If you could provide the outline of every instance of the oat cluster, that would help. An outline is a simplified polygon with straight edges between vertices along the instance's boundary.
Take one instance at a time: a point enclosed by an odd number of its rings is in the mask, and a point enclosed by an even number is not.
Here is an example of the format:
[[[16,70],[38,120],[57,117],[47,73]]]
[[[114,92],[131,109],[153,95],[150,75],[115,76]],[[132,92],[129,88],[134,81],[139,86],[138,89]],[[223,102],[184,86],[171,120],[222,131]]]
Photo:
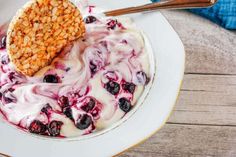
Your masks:
[[[17,70],[24,74],[29,76],[33,76],[37,71],[51,63],[54,57],[69,43],[83,36],[85,32],[85,28],[82,17],[79,10],[68,0],[31,0],[21,9],[13,19],[9,26],[7,40],[7,49],[11,60],[15,66]]]

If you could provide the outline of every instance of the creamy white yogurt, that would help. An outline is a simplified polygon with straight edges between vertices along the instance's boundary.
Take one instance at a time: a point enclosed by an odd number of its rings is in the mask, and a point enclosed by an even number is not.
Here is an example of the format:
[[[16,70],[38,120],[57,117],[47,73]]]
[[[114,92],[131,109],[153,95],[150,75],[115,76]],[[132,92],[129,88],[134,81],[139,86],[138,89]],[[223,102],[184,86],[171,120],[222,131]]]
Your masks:
[[[94,7],[82,9],[89,12],[84,13],[86,22],[87,16],[93,16],[96,20],[90,23],[86,23],[86,34],[84,38],[77,41],[65,48],[57,58],[55,58],[51,65],[42,69],[33,77],[26,77],[15,71],[14,66],[8,62],[6,49],[1,49],[0,53],[2,60],[0,72],[1,97],[0,112],[6,120],[26,131],[32,132],[32,127],[36,130],[39,124],[32,125],[35,121],[39,121],[43,126],[48,127],[52,121],[62,122],[59,128],[60,133],[55,136],[62,137],[67,137],[83,135],[98,131],[108,127],[121,119],[126,113],[120,104],[123,98],[133,106],[135,105],[142,93],[150,77],[150,66],[148,53],[146,52],[144,40],[142,34],[130,18],[123,18],[105,17],[101,15],[96,15],[94,11]],[[117,94],[111,93],[107,88],[108,82],[116,83],[120,88]],[[51,75],[56,76],[58,83],[48,83],[43,81],[46,75]],[[60,105],[59,100],[63,96],[67,98],[69,102],[68,106],[64,107]],[[87,112],[84,108],[91,99],[95,102],[95,106]],[[135,88],[134,92],[127,90],[123,85],[132,83]],[[70,108],[72,120],[65,112],[65,108]],[[39,134],[47,135],[51,135],[48,128]],[[47,112],[41,111],[48,104],[51,108],[47,109]],[[84,128],[78,126],[78,122],[86,124],[82,124]],[[87,118],[81,118],[85,114]]]

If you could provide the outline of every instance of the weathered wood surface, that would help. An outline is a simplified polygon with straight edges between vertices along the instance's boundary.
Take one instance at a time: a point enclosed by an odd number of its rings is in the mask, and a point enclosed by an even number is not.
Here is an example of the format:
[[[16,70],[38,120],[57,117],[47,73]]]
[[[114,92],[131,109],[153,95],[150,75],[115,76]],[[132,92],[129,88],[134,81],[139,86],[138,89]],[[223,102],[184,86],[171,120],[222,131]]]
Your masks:
[[[173,113],[165,126],[161,130],[148,140],[142,144],[120,155],[120,157],[187,157],[191,156],[198,157],[214,156],[219,157],[232,157],[236,156],[236,32],[226,30],[209,21],[185,11],[164,11],[163,13],[179,35],[185,46],[186,52],[186,72],[179,98]]]
[[[185,123],[211,125],[236,125],[236,76],[214,75],[202,75],[186,74],[185,77],[179,98],[178,103],[175,108],[175,112],[174,112],[168,122],[175,123]]]
[[[229,31],[224,29],[213,23],[201,17],[185,11],[165,11],[163,13],[179,35],[185,46],[186,54],[186,73],[195,73],[228,74],[236,74],[236,32]]]
[[[191,125],[167,124],[164,128],[150,139],[140,146],[136,147],[124,154],[120,155],[120,157],[187,157],[191,156],[198,157],[208,157],[217,156],[221,157],[236,156],[236,127],[213,126]]]

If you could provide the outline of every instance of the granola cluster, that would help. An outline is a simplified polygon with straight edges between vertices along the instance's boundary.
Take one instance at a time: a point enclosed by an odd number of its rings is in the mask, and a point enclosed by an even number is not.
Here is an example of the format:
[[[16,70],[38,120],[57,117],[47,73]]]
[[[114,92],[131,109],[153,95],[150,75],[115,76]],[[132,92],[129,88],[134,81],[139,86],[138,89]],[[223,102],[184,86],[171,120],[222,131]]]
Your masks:
[[[85,32],[85,28],[81,14],[77,7],[68,0],[31,0],[21,9],[13,19],[9,26],[7,37],[7,49],[11,60],[14,64],[17,70],[24,74],[29,76],[33,76],[37,71],[51,63],[54,57],[69,43],[83,36]]]

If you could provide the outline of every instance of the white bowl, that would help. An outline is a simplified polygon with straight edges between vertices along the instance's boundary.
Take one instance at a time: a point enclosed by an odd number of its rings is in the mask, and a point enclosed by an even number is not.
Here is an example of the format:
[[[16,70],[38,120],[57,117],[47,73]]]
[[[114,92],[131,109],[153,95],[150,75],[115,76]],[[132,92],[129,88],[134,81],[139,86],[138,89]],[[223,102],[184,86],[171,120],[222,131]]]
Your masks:
[[[44,156],[51,157],[62,157],[66,156],[71,157],[75,156],[90,157],[106,157],[118,154],[144,140],[152,135],[163,126],[165,122],[168,118],[173,108],[179,92],[181,83],[183,78],[185,61],[185,54],[183,44],[176,33],[164,17],[158,12],[154,12],[150,13],[146,13],[130,15],[134,20],[138,27],[142,29],[150,43],[149,52],[152,53],[153,59],[152,69],[155,73],[152,85],[150,85],[150,90],[143,95],[136,108],[123,119],[109,128],[101,132],[77,138],[59,139],[55,139],[36,136],[23,132],[0,120],[0,153],[7,154],[16,157],[30,157],[28,156],[40,157]],[[0,24],[4,23],[14,15],[16,10],[22,6],[27,0],[8,0],[6,1],[0,0]],[[135,6],[141,4],[149,3],[149,0],[122,1],[110,0],[88,0],[92,3],[107,10],[131,6]]]

